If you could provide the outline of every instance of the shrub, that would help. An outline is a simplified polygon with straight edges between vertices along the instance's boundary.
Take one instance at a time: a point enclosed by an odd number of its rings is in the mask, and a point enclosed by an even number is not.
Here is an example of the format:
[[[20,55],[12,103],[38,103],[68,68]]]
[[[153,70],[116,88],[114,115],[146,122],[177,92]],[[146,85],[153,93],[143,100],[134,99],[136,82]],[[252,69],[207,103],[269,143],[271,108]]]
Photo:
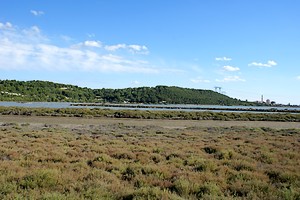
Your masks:
[[[46,170],[39,170],[29,175],[26,175],[20,180],[19,185],[22,189],[26,189],[45,188],[52,188],[56,186],[58,182],[58,172],[55,170],[50,169]]]
[[[300,182],[300,178],[298,176],[298,178],[294,175],[287,173],[283,173],[279,171],[275,170],[269,170],[265,172],[271,182],[272,183],[278,186],[278,185],[287,184],[289,186],[297,182],[297,179],[299,183]]]
[[[213,154],[217,152],[217,149],[213,147],[204,147],[204,151],[209,154]]]
[[[186,197],[190,195],[192,190],[193,190],[192,185],[188,180],[180,178],[181,179],[179,179],[174,182],[174,186],[173,186],[172,190],[181,196]]]
[[[258,158],[261,162],[265,163],[270,164],[274,163],[274,159],[275,160],[272,154],[271,153],[263,152],[259,155],[261,156]]]
[[[130,199],[141,200],[146,199],[150,200],[161,199],[167,199],[178,200],[182,200],[184,199],[174,194],[167,190],[162,190],[158,187],[142,187],[133,193],[122,198],[123,199]]]
[[[131,181],[136,175],[136,173],[133,168],[128,166],[121,174],[122,174],[122,179],[127,181]]]
[[[200,163],[196,164],[196,165],[193,169],[196,171],[201,172],[205,172],[207,170],[208,166],[204,163]]]
[[[236,182],[231,184],[228,188],[230,192],[230,196],[231,195],[234,197],[243,197],[241,198],[247,197],[250,192],[251,194],[252,188],[250,186],[239,181]]]
[[[200,186],[196,194],[196,197],[200,199],[211,196],[213,198],[222,196],[222,192],[218,186],[217,187],[216,183],[209,182],[205,182],[202,186]]]
[[[254,171],[254,167],[252,166],[248,163],[244,161],[244,162],[241,161],[239,162],[234,165],[234,169],[237,171],[245,170],[250,171]]]
[[[15,193],[17,190],[17,184],[9,182],[1,181],[0,184],[0,198],[3,199],[4,199],[5,196],[11,194],[11,193]]]

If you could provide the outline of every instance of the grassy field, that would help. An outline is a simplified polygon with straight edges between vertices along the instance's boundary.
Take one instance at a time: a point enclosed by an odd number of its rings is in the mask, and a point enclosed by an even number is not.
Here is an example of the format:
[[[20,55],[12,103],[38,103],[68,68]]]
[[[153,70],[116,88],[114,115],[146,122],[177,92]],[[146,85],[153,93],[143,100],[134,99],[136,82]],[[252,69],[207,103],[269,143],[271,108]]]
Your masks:
[[[168,120],[108,119],[99,119],[47,117],[0,116],[0,199],[300,199],[300,134],[299,123],[261,122],[243,122]]]

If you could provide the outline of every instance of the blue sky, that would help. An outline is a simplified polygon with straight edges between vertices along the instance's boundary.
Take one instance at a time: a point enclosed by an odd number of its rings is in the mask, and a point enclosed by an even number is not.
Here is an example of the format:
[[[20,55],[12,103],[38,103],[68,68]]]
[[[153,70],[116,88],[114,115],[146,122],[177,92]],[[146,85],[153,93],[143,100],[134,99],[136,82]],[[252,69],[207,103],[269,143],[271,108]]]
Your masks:
[[[300,13],[300,0],[209,0],[95,0],[83,1],[61,0],[28,0],[24,1],[14,0],[2,0],[0,4],[0,79],[35,80],[45,80],[73,84],[85,87],[98,88],[119,88],[163,85],[214,90],[214,86],[219,86],[226,95],[239,99],[252,101],[259,100],[261,95],[278,103],[300,104]]]

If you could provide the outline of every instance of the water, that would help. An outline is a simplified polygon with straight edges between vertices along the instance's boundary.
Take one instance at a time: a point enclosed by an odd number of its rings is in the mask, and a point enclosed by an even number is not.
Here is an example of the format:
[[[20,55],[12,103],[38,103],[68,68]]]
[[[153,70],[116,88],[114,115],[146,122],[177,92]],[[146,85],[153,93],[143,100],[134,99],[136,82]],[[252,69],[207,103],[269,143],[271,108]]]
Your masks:
[[[258,106],[231,106],[209,105],[182,105],[174,104],[164,105],[158,104],[160,105],[154,104],[127,104],[130,106],[134,106],[143,105],[150,106],[146,108],[124,107],[108,107],[91,105],[85,106],[71,106],[72,103],[68,102],[24,102],[26,103],[20,102],[0,102],[0,106],[9,107],[17,107],[40,108],[102,108],[118,110],[119,109],[142,110],[173,110],[172,108],[176,107],[180,107],[180,109],[174,109],[174,110],[191,111],[208,111],[221,112],[219,111],[226,112],[259,112],[259,110],[265,110],[264,113],[271,109],[279,111],[293,111],[300,112],[300,107],[280,107]],[[244,109],[240,111],[238,109]],[[215,110],[208,110],[213,109]],[[153,108],[150,107],[153,106]]]
[[[70,108],[72,107],[69,102],[28,102],[24,103],[20,102],[0,102],[0,106],[9,107],[20,107],[37,108]]]

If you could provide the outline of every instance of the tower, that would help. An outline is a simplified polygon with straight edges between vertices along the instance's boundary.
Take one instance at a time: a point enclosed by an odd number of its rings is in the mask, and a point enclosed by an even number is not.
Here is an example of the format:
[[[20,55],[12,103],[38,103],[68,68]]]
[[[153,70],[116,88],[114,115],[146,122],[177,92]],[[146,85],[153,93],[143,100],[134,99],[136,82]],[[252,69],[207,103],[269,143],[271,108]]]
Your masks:
[[[221,91],[222,87],[217,86],[213,87],[215,88],[215,92],[217,92],[221,93]]]

